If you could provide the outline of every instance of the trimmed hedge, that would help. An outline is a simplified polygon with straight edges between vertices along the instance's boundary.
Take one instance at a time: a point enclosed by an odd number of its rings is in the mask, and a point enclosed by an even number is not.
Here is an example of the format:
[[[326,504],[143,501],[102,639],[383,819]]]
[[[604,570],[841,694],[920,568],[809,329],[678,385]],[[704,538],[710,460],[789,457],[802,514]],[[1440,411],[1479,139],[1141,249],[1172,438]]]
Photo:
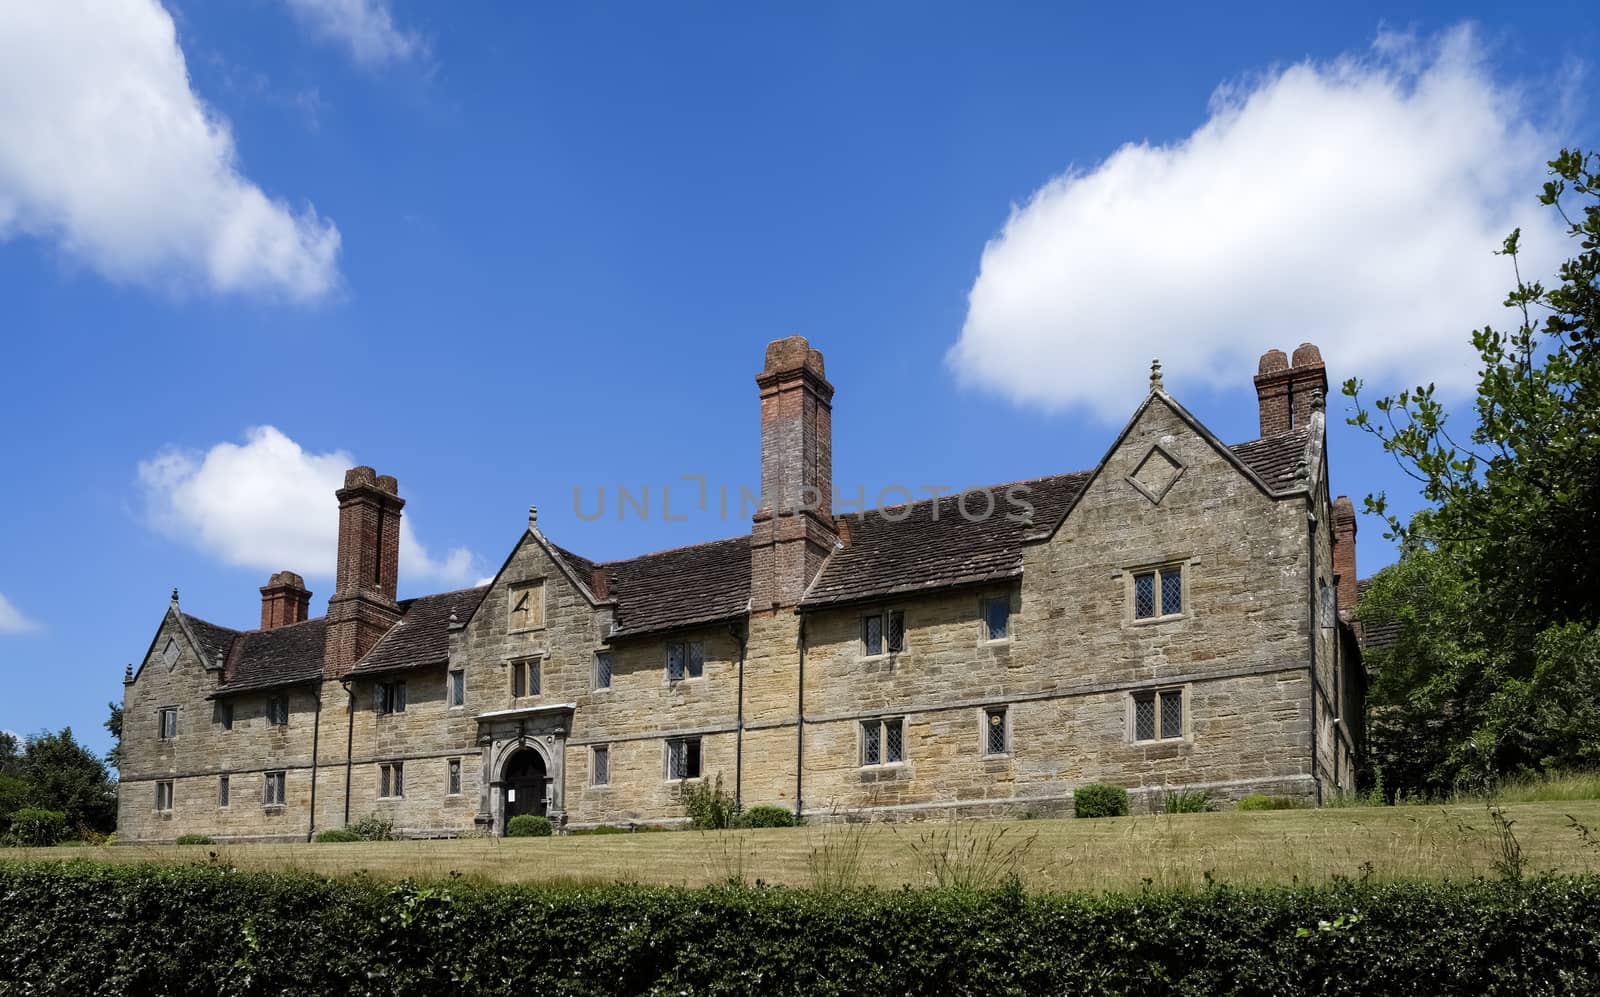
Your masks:
[[[364,840],[360,834],[348,828],[330,828],[317,833],[314,839],[316,843],[350,843],[359,842]]]
[[[1307,806],[1304,801],[1282,796],[1269,796],[1265,794],[1256,793],[1245,796],[1238,801],[1236,808],[1241,811],[1265,811],[1303,809]]]
[[[211,837],[204,834],[193,833],[181,835],[174,842],[179,845],[210,845],[215,843]]]
[[[1552,877],[1527,881],[1368,885],[1348,881],[1325,889],[1234,889],[1119,895],[1031,895],[1020,892],[901,891],[823,894],[789,889],[482,886],[459,880],[424,884],[237,871],[213,864],[178,867],[0,863],[0,977],[19,993],[400,995],[627,994],[1016,994],[1450,995],[1587,993],[1600,975],[1600,877]]]
[[[1078,818],[1091,818],[1125,816],[1129,814],[1128,794],[1123,787],[1096,783],[1078,787],[1074,793],[1074,815]]]
[[[767,805],[758,805],[747,810],[740,816],[739,826],[753,828],[794,827],[797,823],[795,815],[791,810],[782,807]]]
[[[507,826],[506,837],[551,837],[553,832],[553,826],[547,817],[523,814],[512,817]]]

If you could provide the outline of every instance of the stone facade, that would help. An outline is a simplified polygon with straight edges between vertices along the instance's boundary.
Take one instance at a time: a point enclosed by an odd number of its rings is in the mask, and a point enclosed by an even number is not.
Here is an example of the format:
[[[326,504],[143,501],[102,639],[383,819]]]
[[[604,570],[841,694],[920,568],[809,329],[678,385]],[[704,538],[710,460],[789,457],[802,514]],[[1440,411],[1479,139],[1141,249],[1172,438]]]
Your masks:
[[[395,480],[358,467],[340,491],[340,555],[330,617],[306,620],[300,576],[280,572],[263,588],[262,629],[233,632],[183,614],[175,596],[142,663],[126,684],[119,841],[161,841],[189,832],[236,840],[294,840],[377,813],[411,837],[502,831],[511,813],[543,813],[562,826],[682,822],[684,784],[718,779],[742,806],[777,805],[817,818],[864,812],[888,817],[1069,811],[1076,786],[1114,782],[1155,806],[1169,789],[1203,788],[1222,800],[1260,791],[1319,801],[1353,788],[1365,682],[1347,620],[1354,575],[1354,520],[1348,501],[1330,495],[1321,398],[1327,379],[1315,346],[1264,356],[1257,380],[1264,438],[1225,447],[1153,379],[1152,389],[1094,471],[1006,487],[1036,513],[1009,524],[965,525],[951,500],[836,518],[808,500],[831,492],[831,395],[819,354],[797,338],[772,344],[761,377],[763,504],[748,538],[596,565],[553,545],[534,514],[493,582],[479,589],[395,602],[394,554],[401,502]],[[902,526],[871,520],[916,513]]]

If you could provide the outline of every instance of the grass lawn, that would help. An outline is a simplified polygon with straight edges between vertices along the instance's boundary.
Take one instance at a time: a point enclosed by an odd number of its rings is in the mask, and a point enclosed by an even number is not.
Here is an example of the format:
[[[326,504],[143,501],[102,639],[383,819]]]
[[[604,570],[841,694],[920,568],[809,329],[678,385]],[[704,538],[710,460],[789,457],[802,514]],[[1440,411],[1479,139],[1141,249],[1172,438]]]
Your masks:
[[[1385,879],[1433,879],[1492,875],[1501,848],[1487,807],[1479,804],[1210,813],[1089,820],[1004,820],[895,824],[834,824],[799,828],[567,837],[355,843],[108,847],[0,850],[0,860],[78,860],[116,862],[222,862],[246,869],[295,869],[327,874],[364,872],[387,877],[443,878],[453,873],[487,881],[619,881],[696,886],[737,877],[796,886],[923,885],[996,882],[1013,869],[1031,889],[1099,890],[1203,885],[1207,876],[1227,884],[1318,883],[1340,876]],[[1600,848],[1586,844],[1567,816],[1600,831],[1600,800],[1561,800],[1505,804],[1528,872],[1600,870]]]

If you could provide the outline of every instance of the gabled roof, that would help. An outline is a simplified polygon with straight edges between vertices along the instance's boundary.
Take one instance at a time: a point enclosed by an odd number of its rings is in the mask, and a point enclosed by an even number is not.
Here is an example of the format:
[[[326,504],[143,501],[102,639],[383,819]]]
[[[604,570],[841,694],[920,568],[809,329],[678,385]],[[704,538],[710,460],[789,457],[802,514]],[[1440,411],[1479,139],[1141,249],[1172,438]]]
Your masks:
[[[616,602],[613,637],[624,637],[712,623],[744,615],[748,608],[751,590],[751,561],[749,536],[741,536],[594,565],[604,576],[610,598]]]
[[[973,490],[965,502],[975,521],[962,516],[957,495],[843,517],[849,540],[829,557],[801,603],[802,610],[1015,578],[1021,574],[1023,544],[1055,530],[1096,472],[1081,471]],[[1258,478],[1271,494],[1303,488],[1296,475],[1305,453],[1310,430],[1302,429],[1226,447],[1205,434],[1224,454]],[[1025,498],[1034,507],[1030,523],[1018,521],[1006,496],[1010,488],[1026,489]],[[987,491],[994,500],[994,515],[978,518],[989,506],[977,493]],[[1205,432],[1183,408],[1162,394],[1178,414]]]
[[[962,496],[952,495],[840,517],[849,540],[829,557],[801,602],[804,609],[1017,577],[1021,572],[1024,539],[1056,524],[1089,477],[1085,471],[981,488],[964,493],[967,516],[962,513]],[[1011,490],[1032,507],[1031,511],[1007,499]]]
[[[241,632],[217,625],[185,613],[179,613],[182,621],[194,639],[198,651],[203,655],[203,664],[209,668],[216,667],[219,657],[225,657],[234,640]]]
[[[444,663],[448,660],[450,619],[453,615],[463,623],[473,614],[489,588],[483,586],[406,600],[401,603],[402,619],[386,633],[366,656],[352,668],[350,675],[362,675]]]
[[[253,630],[237,634],[228,655],[224,680],[212,696],[260,690],[317,681],[322,677],[326,618],[319,617],[299,623],[266,630]]]

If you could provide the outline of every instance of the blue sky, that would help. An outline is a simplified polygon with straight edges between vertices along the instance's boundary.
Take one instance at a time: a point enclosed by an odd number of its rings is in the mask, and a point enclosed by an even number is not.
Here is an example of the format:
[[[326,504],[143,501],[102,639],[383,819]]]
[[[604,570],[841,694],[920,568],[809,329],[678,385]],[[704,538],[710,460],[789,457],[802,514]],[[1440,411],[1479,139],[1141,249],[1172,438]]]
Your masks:
[[[231,4],[63,1],[0,14],[0,409],[8,454],[0,478],[0,728],[24,733],[66,725],[103,751],[105,702],[120,697],[122,666],[141,657],[175,585],[188,612],[241,628],[258,621],[258,587],[278,567],[305,573],[319,613],[330,590],[333,499],[325,480],[351,460],[397,476],[408,503],[402,594],[452,589],[493,573],[536,502],[547,534],[592,558],[610,558],[743,532],[737,513],[661,521],[660,487],[686,507],[692,474],[732,489],[758,486],[755,375],[767,340],[799,332],[825,353],[835,398],[835,475],[842,491],[995,482],[1093,466],[1142,395],[1151,355],[1163,357],[1168,388],[1229,442],[1256,436],[1251,374],[1262,350],[1319,342],[1334,380],[1363,375],[1377,389],[1436,379],[1458,398],[1471,382],[1467,330],[1494,321],[1511,271],[1490,253],[1512,223],[1530,231],[1530,266],[1547,268],[1563,249],[1532,202],[1541,163],[1563,143],[1596,144],[1596,109],[1582,99],[1600,29],[1588,5],[1262,5],[1257,8],[844,4],[769,14],[759,5],[384,4],[376,0],[244,0]],[[1337,491],[1411,493],[1373,445],[1332,419],[1331,445]],[[1378,522],[1362,519],[1359,556],[1363,574],[1393,559]],[[652,517],[616,520],[617,485],[652,488]],[[574,487],[613,501],[595,523],[575,514]]]

